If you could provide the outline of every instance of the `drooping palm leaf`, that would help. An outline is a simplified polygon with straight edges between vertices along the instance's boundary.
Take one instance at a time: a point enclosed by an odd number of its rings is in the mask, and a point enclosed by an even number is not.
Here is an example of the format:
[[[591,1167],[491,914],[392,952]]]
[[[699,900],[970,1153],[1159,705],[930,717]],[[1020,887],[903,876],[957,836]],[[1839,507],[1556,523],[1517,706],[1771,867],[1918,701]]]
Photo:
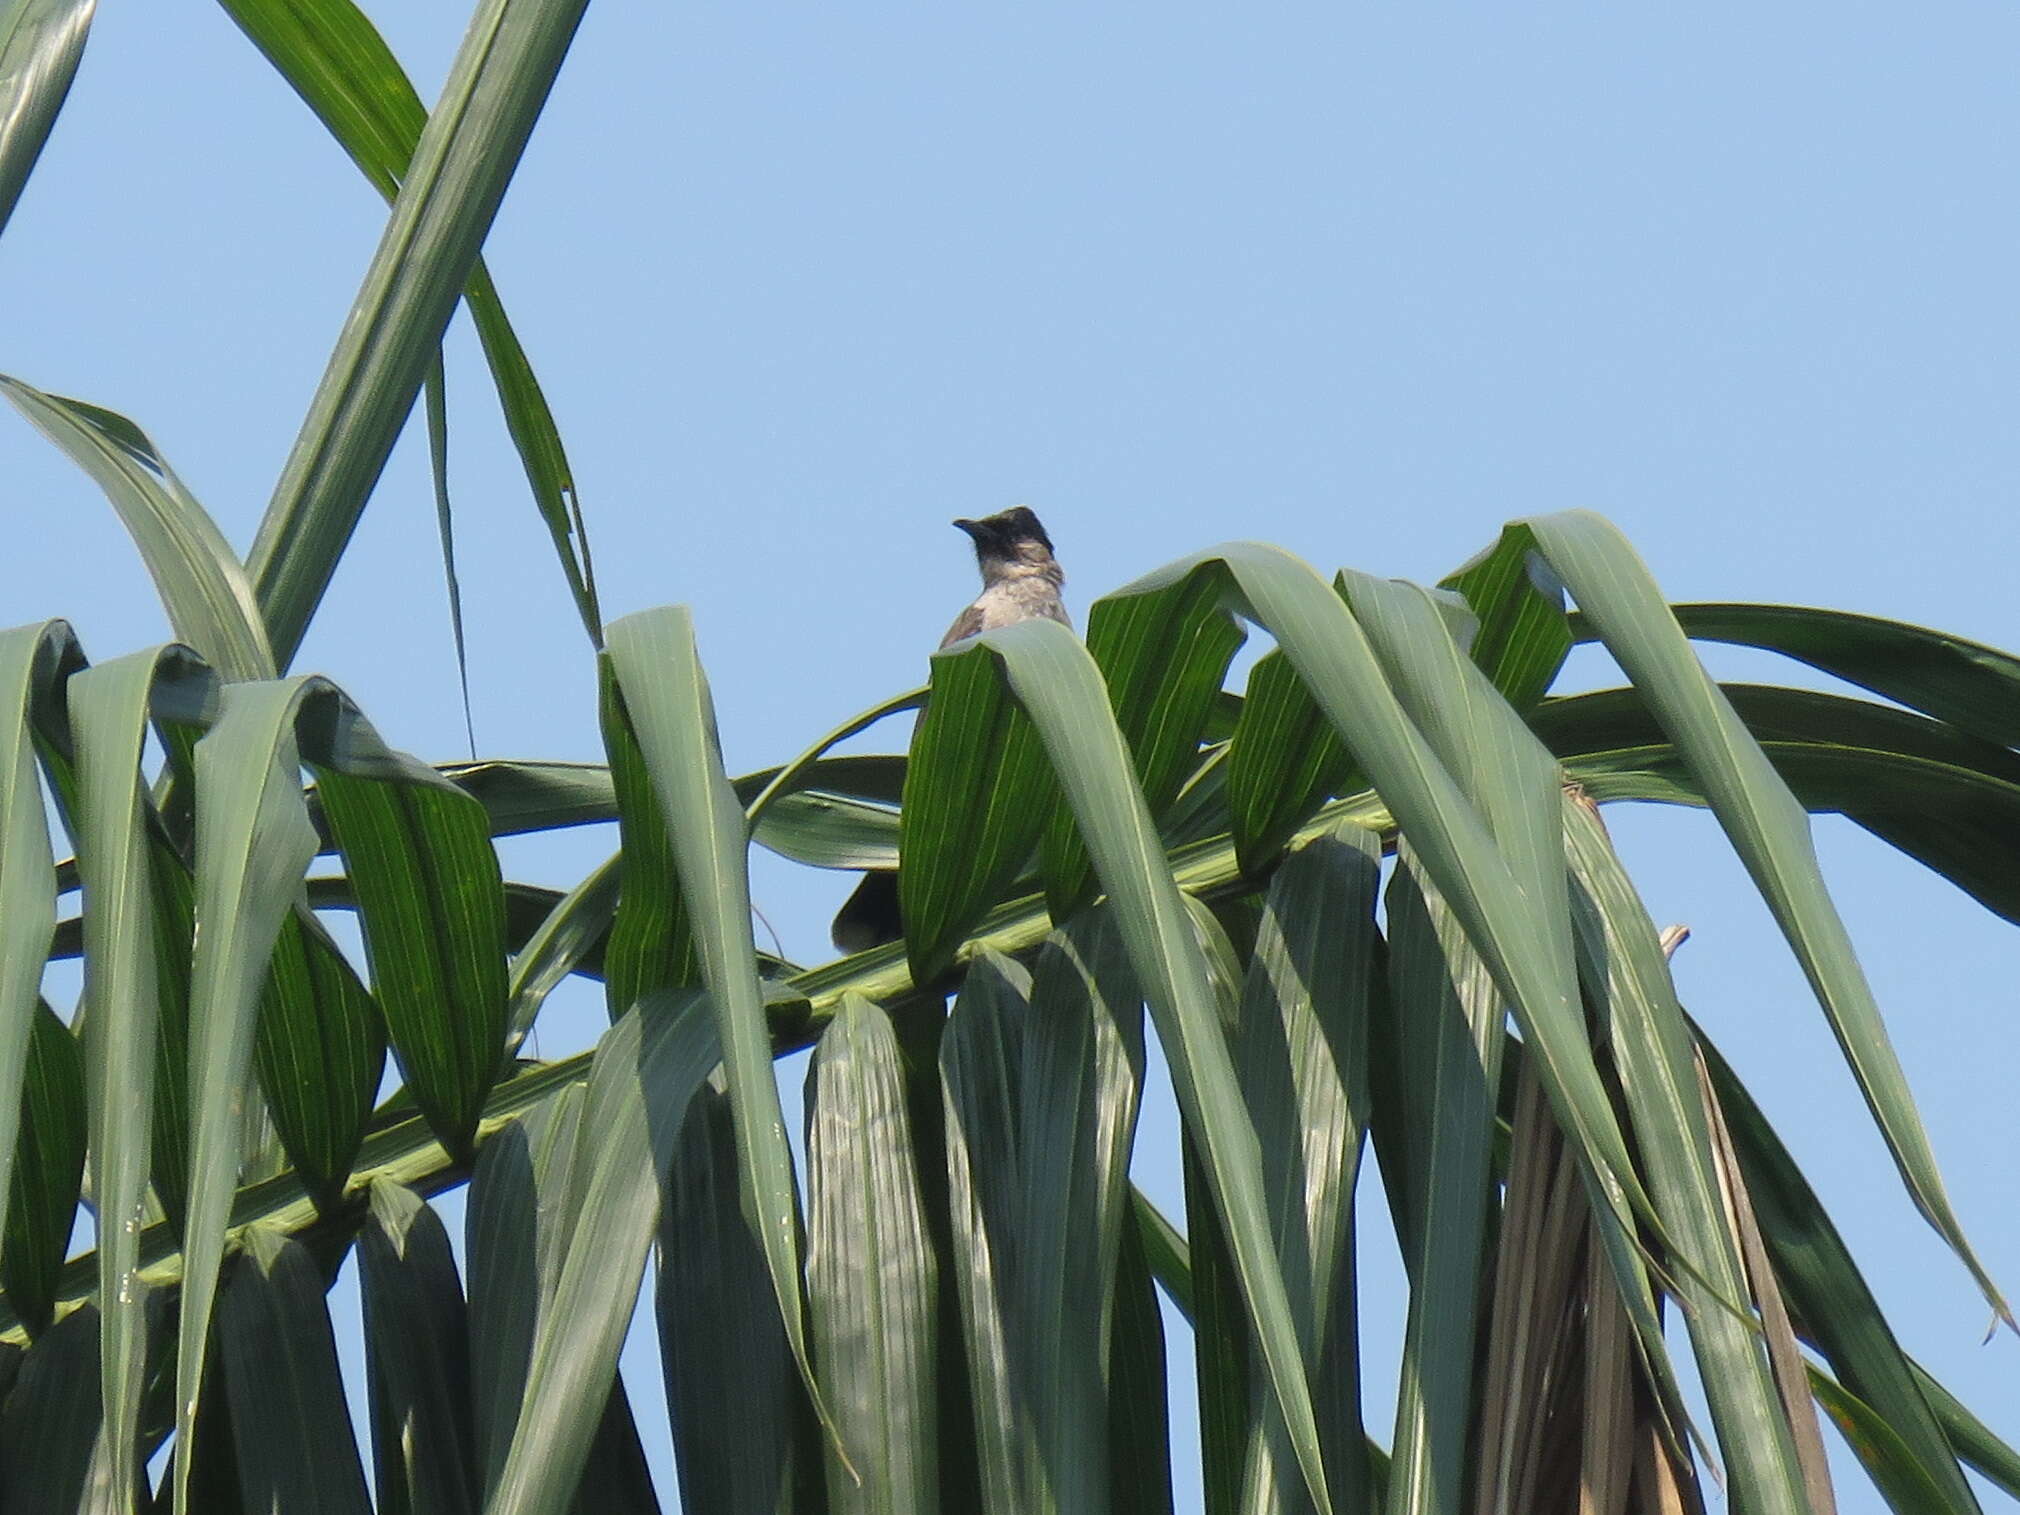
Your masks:
[[[43,973],[55,927],[56,886],[40,774],[35,751],[36,728],[51,699],[66,634],[59,626],[23,627],[0,635],[0,1213],[9,1201],[24,1079]]]
[[[140,765],[150,695],[158,677],[186,665],[188,654],[170,649],[133,654],[76,674],[68,683],[68,708],[79,776],[70,821],[77,835],[84,894],[85,996],[89,1011],[86,1066],[90,1122],[90,1180],[100,1227],[96,1257],[101,1318],[98,1340],[107,1466],[121,1470],[137,1465],[139,1419],[146,1350],[146,1285],[139,1275],[152,1121],[157,1004],[149,810]]]
[[[985,633],[964,651],[940,654],[936,660],[936,698],[941,698],[938,668],[962,663],[985,671],[954,686],[956,699],[978,704],[1013,696],[1036,727],[1112,906],[1139,985],[1157,1023],[1188,1126],[1200,1143],[1216,1201],[1227,1219],[1231,1246],[1263,1355],[1302,1471],[1320,1511],[1330,1511],[1313,1413],[1279,1272],[1270,1250],[1255,1136],[1243,1110],[1199,949],[1157,839],[1098,673],[1081,645],[1055,623],[1035,621]],[[990,665],[1000,658],[1002,685]]]
[[[1687,639],[1639,561],[1615,529],[1595,514],[1574,512],[1530,522],[1543,553],[1629,677],[1644,693],[1703,785],[1708,799],[1800,961],[1918,1208],[1969,1269],[1988,1301],[2010,1322],[2011,1314],[1952,1211],[1906,1081],[1849,938],[1820,878],[1805,813],[1691,651]]]
[[[606,1034],[598,1050],[575,1144],[567,1210],[574,1213],[557,1237],[551,1299],[544,1301],[522,1384],[494,1383],[492,1394],[512,1393],[519,1403],[516,1425],[484,1507],[490,1515],[533,1515],[555,1508],[572,1493],[602,1422],[620,1344],[630,1319],[655,1222],[659,1174],[667,1167],[689,1100],[720,1056],[713,1019],[703,996],[690,994],[680,999],[654,998],[640,1004]]]
[[[937,1509],[939,1492],[936,1363],[936,1278],[905,1111],[899,1047],[884,1010],[851,995],[817,1045],[808,1080],[809,1233],[806,1267],[809,1328],[823,1372],[823,1386],[854,1470],[830,1450],[828,1488],[829,1509],[900,1514]]]
[[[825,1406],[805,1345],[799,1282],[801,1251],[799,1200],[771,1062],[771,1039],[752,935],[745,815],[722,767],[713,702],[695,645],[691,620],[683,608],[629,616],[607,628],[608,664],[624,700],[672,847],[672,859],[715,1021],[735,1123],[746,1205],[759,1235],[787,1333],[815,1409],[845,1464],[849,1455]]]
[[[45,393],[17,379],[0,375],[0,391],[46,436],[83,469],[106,494],[146,564],[176,635],[229,681],[271,678],[276,666],[258,604],[242,565],[211,518],[185,487],[148,436],[124,416],[85,403]]]

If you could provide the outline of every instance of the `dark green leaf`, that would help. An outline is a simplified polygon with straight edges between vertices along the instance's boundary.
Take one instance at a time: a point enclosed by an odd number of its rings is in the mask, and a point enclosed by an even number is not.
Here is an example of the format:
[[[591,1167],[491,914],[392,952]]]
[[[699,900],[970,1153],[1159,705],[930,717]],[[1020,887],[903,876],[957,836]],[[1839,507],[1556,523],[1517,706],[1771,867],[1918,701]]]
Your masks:
[[[782,855],[813,866],[832,868],[896,867],[899,806],[906,764],[902,755],[872,755],[821,759],[794,768],[765,770],[734,780],[734,791],[755,813],[753,840]],[[617,785],[610,767],[600,764],[493,760],[472,764],[443,765],[441,773],[485,805],[493,837],[621,819]]]
[[[143,1382],[146,1286],[139,1273],[152,1130],[158,1000],[149,810],[139,770],[150,694],[157,679],[189,668],[189,654],[173,647],[130,655],[77,673],[68,682],[68,712],[77,761],[77,795],[70,817],[77,841],[84,896],[84,998],[91,1008],[85,1048],[91,1186],[98,1218],[97,1295],[106,1313],[99,1335],[107,1465],[124,1469],[139,1465],[138,1423]]]
[[[745,801],[747,819],[758,832],[772,803],[803,788],[819,787],[896,805],[902,794],[904,759],[878,756],[830,758],[825,755],[838,744],[860,734],[888,717],[921,708],[928,691],[921,689],[906,692],[856,716],[831,731],[785,766],[735,781],[739,798]],[[844,774],[861,775],[853,782],[839,777]]]
[[[2020,886],[2007,862],[2020,844],[2020,761],[2007,750],[1908,712],[1838,695],[1730,683],[1720,688],[1806,810],[1839,812],[1953,881],[1994,912],[2020,922]],[[1642,799],[1706,805],[1703,788],[1636,691],[1618,688],[1548,702],[1532,717],[1535,727],[1595,800]]]
[[[352,1431],[319,1269],[304,1245],[267,1226],[256,1226],[246,1234],[244,1254],[224,1292],[218,1318],[221,1364],[227,1384],[241,1480],[249,1508],[299,1515],[370,1515],[371,1506]]]
[[[2020,694],[2020,657],[1939,631],[1847,612],[1778,605],[1734,604],[1685,604],[1674,607],[1678,622],[1690,637],[1760,647],[1779,652],[1949,723],[1986,740],[2008,746],[2020,745],[2020,717],[2015,714],[2015,700]],[[1578,629],[1586,638],[1594,635],[1589,619],[1582,619]]]
[[[413,157],[428,116],[410,81],[370,21],[348,0],[220,0],[229,14],[317,115],[382,196],[393,199]],[[596,640],[601,624],[572,476],[551,412],[482,261],[475,263],[464,293],[487,358],[511,434],[588,632]]]
[[[37,1007],[22,1087],[22,1119],[16,1144],[16,1181],[8,1194],[4,1245],[0,1245],[0,1280],[17,1315],[37,1334],[50,1325],[61,1272],[75,1218],[84,1161],[87,1129],[82,1058],[70,1031],[45,1004]]]
[[[1507,996],[1560,1125],[1574,1138],[1571,1147],[1603,1230],[1617,1241],[1633,1229],[1629,1201],[1647,1218],[1651,1215],[1596,1066],[1578,996],[1573,933],[1569,917],[1562,815],[1562,777],[1558,764],[1454,642],[1439,601],[1414,585],[1343,574],[1350,604],[1401,705],[1485,825],[1514,889],[1497,903],[1527,913],[1531,923],[1522,944],[1527,968],[1555,992]],[[1453,810],[1444,820],[1463,819],[1464,810]]]
[[[1049,1503],[1066,1510],[1094,1507],[1109,1481],[1107,1384],[1103,1367],[1112,1345],[1115,1271],[1123,1231],[1128,1228],[1127,1173],[1143,1076],[1142,998],[1111,907],[1098,907],[1050,935],[1036,958],[1017,1082],[1019,1208],[1010,1331]]]
[[[741,1212],[732,1114],[727,1096],[704,1084],[689,1106],[662,1195],[656,1313],[682,1508],[759,1515],[797,1507],[792,1491],[802,1483],[820,1487],[821,1452],[806,1429],[811,1423],[759,1246]]]
[[[487,1515],[533,1515],[553,1509],[575,1491],[606,1414],[619,1349],[632,1315],[658,1209],[659,1176],[665,1172],[690,1099],[720,1058],[714,1026],[704,995],[647,998],[608,1032],[598,1046],[555,1226],[537,1240],[543,1303],[522,1378],[488,1381],[477,1362],[479,1393],[495,1401],[519,1400],[515,1428],[485,1505]],[[499,1421],[479,1403],[480,1436]],[[485,1446],[487,1467],[495,1455],[495,1443]]]
[[[1204,1511],[1209,1515],[1237,1515],[1246,1458],[1254,1433],[1252,1418],[1259,1407],[1251,1388],[1256,1371],[1255,1350],[1232,1259],[1194,1139],[1187,1133],[1183,1144],[1184,1185],[1199,1418]]]
[[[940,698],[939,665],[972,661],[981,671],[961,681],[985,702],[997,699],[982,678],[1000,658],[1001,676],[1037,728],[1113,908],[1138,983],[1153,1016],[1172,1071],[1181,1114],[1197,1139],[1224,1218],[1260,1350],[1302,1470],[1321,1512],[1329,1511],[1317,1431],[1281,1277],[1271,1250],[1255,1135],[1242,1105],[1206,966],[1190,917],[1150,819],[1097,671],[1083,646],[1055,622],[1035,620],[992,631],[935,658],[936,701]]]
[[[271,1119],[302,1182],[325,1210],[335,1206],[349,1177],[384,1068],[386,1037],[379,1008],[341,952],[309,911],[297,905],[284,922],[272,956],[255,1032],[254,1060]]]
[[[622,1376],[614,1378],[587,1454],[570,1515],[659,1515],[660,1507],[638,1429]]]
[[[812,1403],[832,1441],[840,1441],[813,1374],[802,1323],[798,1193],[772,1066],[772,1045],[764,993],[756,965],[747,866],[748,837],[745,816],[722,766],[714,706],[686,608],[672,607],[629,616],[608,627],[606,657],[623,695],[671,838],[674,864],[715,1018],[728,1091],[735,1111],[740,1173],[748,1217],[760,1236],[781,1314]],[[837,1453],[847,1463],[848,1448],[837,1445]]]
[[[1392,1095],[1375,1099],[1396,1127],[1397,1141],[1379,1150],[1411,1290],[1399,1390],[1389,1510],[1407,1512],[1458,1508],[1465,1487],[1473,1412],[1473,1383],[1481,1331],[1481,1279],[1488,1260],[1486,1227],[1505,1007],[1491,976],[1443,898],[1406,852],[1387,891],[1390,999],[1395,1049]]]
[[[1343,1509],[1368,1508],[1359,1380],[1353,1201],[1369,1110],[1369,1026],[1384,967],[1374,919],[1382,854],[1378,837],[1357,828],[1345,828],[1294,848],[1273,879],[1249,962],[1234,1037],[1236,1068],[1259,1140],[1278,1253],[1303,1345],[1332,1489]],[[1250,1420],[1266,1437],[1249,1452],[1249,1477],[1265,1477],[1277,1510],[1307,1509],[1293,1456],[1281,1442],[1280,1425],[1257,1405]]]
[[[28,1350],[0,1413],[0,1500],[7,1510],[62,1515],[84,1508],[87,1493],[116,1510],[116,1486],[108,1475],[110,1464],[93,1450],[100,1440],[98,1310],[85,1304],[59,1321]]]
[[[1109,1417],[1110,1508],[1117,1515],[1172,1515],[1173,1504],[1166,1343],[1154,1284],[1146,1261],[1142,1233],[1136,1225],[1123,1226],[1117,1261],[1113,1326],[1107,1370]]]
[[[1197,761],[1200,744],[1230,662],[1246,635],[1222,607],[1219,579],[1209,569],[1154,593],[1098,600],[1089,613],[1086,642],[1108,688],[1116,722],[1129,745],[1150,814],[1162,820]],[[1048,899],[1055,920],[1063,920],[1089,898],[1094,880],[1069,814],[1058,813],[1044,843]]]
[[[952,963],[958,947],[1028,865],[1056,804],[1057,787],[1047,770],[1039,737],[1025,713],[1004,693],[989,659],[937,656],[932,661],[931,699],[914,735],[906,774],[901,826],[899,890],[909,960],[915,982],[930,983]]]
[[[302,794],[296,720],[304,702],[316,692],[310,680],[234,684],[227,689],[222,719],[198,745],[196,761],[196,904],[189,1040],[191,1151],[177,1350],[177,1502],[186,1506],[212,1305],[239,1168],[244,1099],[258,1009],[273,951],[317,847]],[[250,1493],[261,1487],[241,1462],[242,1476]]]
[[[383,1515],[474,1515],[480,1500],[472,1411],[468,1323],[460,1276],[441,1219],[412,1191],[384,1179],[371,1184],[369,1213],[358,1244],[372,1419],[378,1512]]]
[[[1228,758],[1226,783],[1232,834],[1245,873],[1258,876],[1328,796],[1353,785],[1351,760],[1330,723],[1283,653],[1273,652],[1260,659],[1252,670]]]
[[[1598,1028],[1594,1037],[1610,1047],[1626,1111],[1638,1139],[1649,1186],[1674,1255],[1669,1261],[1671,1284],[1681,1303],[1735,1496],[1750,1508],[1801,1510],[1805,1503],[1803,1468],[1787,1427],[1783,1401],[1759,1351],[1759,1333],[1748,1308],[1748,1272],[1734,1230],[1705,1115],[1688,1027],[1671,981],[1661,940],[1606,836],[1595,809],[1573,800],[1565,809],[1571,868],[1579,888],[1573,907],[1581,936],[1581,970]],[[1680,1437],[1685,1411],[1667,1364],[1645,1270],[1638,1261],[1615,1265],[1615,1284],[1642,1337],[1644,1357],[1661,1389],[1663,1414]]]
[[[960,1305],[984,1506],[989,1515],[1015,1515],[1034,1507],[1037,1427],[1023,1380],[1025,1344],[1015,1327],[1017,1276],[1024,1235],[1020,1113],[1025,1031],[1029,1016],[1030,972],[1013,960],[984,949],[972,962],[941,1039],[940,1063],[949,1182],[951,1257]]]
[[[429,368],[424,385],[430,466],[454,653],[466,731],[473,762],[476,758],[476,740],[470,699],[467,655],[460,584],[455,566],[454,523],[449,490],[446,379],[439,353]]]
[[[32,1124],[19,1141],[25,1065],[32,1079],[38,1062],[31,1046],[43,969],[55,929],[56,886],[43,791],[35,750],[35,729],[52,700],[66,630],[56,623],[19,628],[0,635],[0,1210],[13,1228],[12,1185],[17,1152],[34,1133]],[[23,1238],[35,1261],[22,1281],[30,1280],[43,1255],[39,1237]],[[39,1307],[38,1326],[48,1322],[46,1303],[31,1285],[29,1293]],[[38,1174],[35,1158],[23,1151],[24,1174]],[[37,1087],[30,1081],[27,1097],[32,1105]],[[43,1193],[37,1203],[56,1197]],[[57,1076],[45,1067],[44,1078]]]
[[[1176,1227],[1140,1190],[1132,1188],[1132,1208],[1147,1264],[1153,1276],[1182,1317],[1190,1324],[1193,1319],[1193,1305],[1190,1292],[1191,1267],[1187,1239]]]
[[[2010,1496],[2020,1500],[2020,1452],[1999,1438],[1917,1363],[1909,1360],[1917,1382],[1959,1457]]]
[[[1718,1050],[1693,1027],[1740,1162],[1745,1184],[1773,1262],[1774,1273],[1799,1331],[1815,1344],[1845,1388],[1887,1420],[1905,1455],[1912,1456],[1957,1511],[1978,1508],[1938,1418],[1853,1259],[1786,1148]]]
[[[1956,1511],[1975,1508],[1975,1501],[1959,1505],[1948,1490],[1938,1485],[1884,1418],[1827,1375],[1810,1366],[1808,1373],[1811,1389],[1896,1515],[1955,1515]]]
[[[374,988],[409,1089],[449,1151],[467,1153],[484,1098],[501,1067],[507,1015],[504,901],[499,869],[482,806],[426,770],[387,778],[351,776],[327,767],[316,752],[319,792],[358,901]]]
[[[671,835],[621,689],[607,659],[601,662],[602,729],[616,791],[621,842],[619,896],[604,958],[607,1009],[613,1023],[647,994],[691,986],[699,980],[699,966],[676,871]]]
[[[622,874],[622,855],[601,865],[565,896],[558,898],[512,959],[507,1024],[510,1048],[516,1050],[530,1030],[549,993],[569,974],[586,970],[592,959],[599,959],[616,914]]]
[[[492,1135],[481,1147],[468,1192],[464,1233],[468,1266],[468,1320],[475,1435],[483,1488],[495,1487],[516,1425],[535,1332],[555,1282],[568,1225],[573,1218],[569,1192],[585,1084],[575,1082],[562,1087]]]
[[[1495,543],[1440,584],[1464,596],[1478,622],[1468,651],[1490,680],[1517,711],[1527,714],[1546,694],[1574,643],[1561,592],[1538,557],[1533,533],[1525,524],[1506,525]]]

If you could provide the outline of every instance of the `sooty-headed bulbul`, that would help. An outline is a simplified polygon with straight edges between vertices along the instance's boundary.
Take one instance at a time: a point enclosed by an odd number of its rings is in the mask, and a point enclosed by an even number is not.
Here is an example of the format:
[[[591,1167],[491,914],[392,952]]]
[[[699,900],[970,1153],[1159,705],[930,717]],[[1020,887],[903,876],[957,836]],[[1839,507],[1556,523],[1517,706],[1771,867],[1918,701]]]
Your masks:
[[[1052,543],[1035,514],[1025,506],[1018,506],[980,519],[960,519],[951,523],[972,538],[983,585],[981,594],[956,619],[940,643],[942,650],[981,632],[1035,618],[1047,618],[1071,626],[1060,595],[1064,574],[1053,555]],[[837,949],[854,954],[902,937],[895,871],[869,871],[838,913],[830,930]]]
[[[1028,507],[1019,506],[979,520],[959,519],[952,523],[972,538],[983,583],[982,594],[958,616],[939,645],[943,649],[980,632],[1034,618],[1047,618],[1071,625],[1059,595],[1064,575],[1053,555],[1052,545],[1036,515]]]

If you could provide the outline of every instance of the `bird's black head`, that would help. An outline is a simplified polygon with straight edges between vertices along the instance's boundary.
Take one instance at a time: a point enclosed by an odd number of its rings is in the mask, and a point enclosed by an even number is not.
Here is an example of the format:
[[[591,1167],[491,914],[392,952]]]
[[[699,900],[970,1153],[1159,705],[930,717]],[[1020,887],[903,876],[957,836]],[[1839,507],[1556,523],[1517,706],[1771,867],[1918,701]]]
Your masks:
[[[1034,544],[1048,554],[1052,553],[1052,543],[1035,514],[1028,507],[1016,506],[1002,512],[979,519],[958,519],[952,523],[975,540],[978,558],[1014,559],[1023,555],[1019,549]]]

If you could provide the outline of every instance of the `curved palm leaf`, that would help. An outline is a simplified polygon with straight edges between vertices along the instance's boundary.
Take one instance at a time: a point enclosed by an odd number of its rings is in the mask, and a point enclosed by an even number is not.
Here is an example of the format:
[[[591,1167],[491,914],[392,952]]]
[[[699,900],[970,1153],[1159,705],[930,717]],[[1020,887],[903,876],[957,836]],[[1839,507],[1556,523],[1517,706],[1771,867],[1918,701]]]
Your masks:
[[[83,402],[48,394],[18,380],[0,374],[0,391],[41,431],[79,465],[104,491],[142,556],[176,635],[230,681],[271,678],[276,667],[260,611],[244,569],[212,519],[189,493],[146,434],[125,417]]]
[[[4,230],[66,96],[85,44],[97,0],[11,0],[0,13],[0,233]]]
[[[1574,512],[1530,522],[1543,552],[1630,679],[1643,691],[1705,788],[1708,800],[1789,941],[1827,1017],[1915,1203],[1972,1274],[1988,1301],[2011,1324],[2011,1312],[1965,1236],[1952,1210],[1901,1068],[1848,936],[1821,880],[1804,812],[1689,648],[1688,640],[1630,548],[1610,524],[1590,513]]]
[[[413,149],[387,228],[280,479],[246,564],[280,665],[290,662],[419,391],[503,194],[580,19],[586,0],[486,0],[476,14],[436,106]]]
[[[379,192],[392,202],[413,159],[429,116],[413,86],[371,21],[349,0],[219,0],[225,10],[302,98]],[[511,435],[585,627],[593,641],[600,639],[601,626],[587,541],[567,456],[546,399],[481,258],[474,261],[463,294],[476,326]],[[443,510],[445,562],[450,558]]]

